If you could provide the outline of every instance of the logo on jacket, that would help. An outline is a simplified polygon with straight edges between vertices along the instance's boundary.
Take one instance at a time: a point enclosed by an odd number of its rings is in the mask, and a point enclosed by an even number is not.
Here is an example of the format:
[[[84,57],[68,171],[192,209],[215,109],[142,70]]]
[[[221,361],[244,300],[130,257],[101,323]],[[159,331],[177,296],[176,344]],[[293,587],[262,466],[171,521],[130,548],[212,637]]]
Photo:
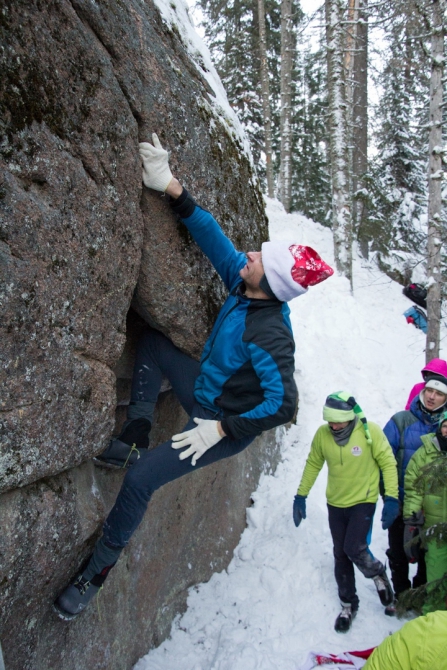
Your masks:
[[[355,456],[359,456],[362,454],[362,450],[360,446],[353,446],[351,450],[352,455]]]

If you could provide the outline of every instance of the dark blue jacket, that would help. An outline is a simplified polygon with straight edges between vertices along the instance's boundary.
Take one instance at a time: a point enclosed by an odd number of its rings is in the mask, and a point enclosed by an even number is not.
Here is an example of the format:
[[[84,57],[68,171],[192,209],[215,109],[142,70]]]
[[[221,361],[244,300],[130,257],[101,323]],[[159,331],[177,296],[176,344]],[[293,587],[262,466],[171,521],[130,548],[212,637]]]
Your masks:
[[[284,424],[293,418],[297,401],[297,392],[294,380],[294,341],[289,317],[290,311],[287,304],[276,299],[261,300],[248,298],[243,294],[244,284],[238,272],[247,264],[246,254],[237,251],[210,213],[198,206],[185,189],[181,196],[171,204],[174,211],[179,215],[198,245],[210,260],[227,287],[229,295],[221,309],[201,356],[201,371],[195,386],[195,398],[203,406],[223,413],[222,426],[229,438],[238,439],[247,435],[258,435],[263,431]]]
[[[409,410],[399,412],[390,419],[384,428],[384,432],[392,448],[397,461],[399,485],[399,497],[403,502],[404,490],[404,477],[407,466],[412,456],[422,445],[421,437],[431,432],[435,432],[441,412],[430,413],[424,410],[418,396],[413,399]]]

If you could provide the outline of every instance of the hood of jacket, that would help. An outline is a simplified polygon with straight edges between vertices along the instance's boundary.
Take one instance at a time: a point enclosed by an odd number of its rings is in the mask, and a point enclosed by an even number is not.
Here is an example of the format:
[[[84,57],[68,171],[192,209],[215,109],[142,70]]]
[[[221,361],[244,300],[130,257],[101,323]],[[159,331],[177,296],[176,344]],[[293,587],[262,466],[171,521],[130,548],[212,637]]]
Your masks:
[[[447,377],[447,361],[438,358],[436,359],[432,359],[421,371],[422,376],[424,379],[424,372],[431,372]]]
[[[434,453],[439,453],[440,450],[437,444],[433,441],[436,436],[436,433],[428,433],[428,434],[421,436],[421,440],[427,454]]]
[[[419,395],[412,400],[410,407],[410,412],[419,420],[426,425],[431,425],[436,426],[443,411],[445,411],[447,403],[442,406],[435,412],[431,413],[422,406],[419,399]]]

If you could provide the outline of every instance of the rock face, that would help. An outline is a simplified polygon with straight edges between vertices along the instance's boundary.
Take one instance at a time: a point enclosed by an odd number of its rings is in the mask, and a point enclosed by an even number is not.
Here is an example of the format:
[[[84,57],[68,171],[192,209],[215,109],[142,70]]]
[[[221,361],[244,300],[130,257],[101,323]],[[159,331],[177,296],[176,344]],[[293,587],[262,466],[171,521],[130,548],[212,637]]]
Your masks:
[[[1,50],[0,55],[0,302],[1,306],[0,429],[0,634],[7,670],[131,668],[136,659],[167,635],[173,615],[183,607],[188,587],[227,565],[244,525],[244,512],[261,471],[274,466],[277,456],[274,435],[264,436],[241,455],[158,490],[143,523],[106,584],[100,616],[94,607],[72,625],[61,622],[51,611],[51,602],[91,549],[120,486],[122,474],[95,469],[90,458],[104,448],[112,433],[118,403],[118,423],[128,398],[134,344],[143,318],[197,358],[225,294],[221,282],[182,226],[172,215],[163,196],[142,189],[138,145],[155,131],[172,154],[170,167],[201,204],[210,209],[239,249],[258,249],[267,232],[261,195],[254,183],[249,160],[228,127],[214,115],[212,90],[190,57],[175,26],[168,26],[151,0],[52,0],[3,0],[0,7]],[[185,417],[169,390],[161,395],[152,445],[180,430]]]

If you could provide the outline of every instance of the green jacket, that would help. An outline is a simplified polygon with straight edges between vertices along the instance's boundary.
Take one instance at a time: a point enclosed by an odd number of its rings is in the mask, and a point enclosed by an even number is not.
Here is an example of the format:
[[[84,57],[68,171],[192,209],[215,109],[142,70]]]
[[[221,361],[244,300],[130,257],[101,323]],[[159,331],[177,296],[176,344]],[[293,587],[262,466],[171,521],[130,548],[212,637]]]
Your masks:
[[[368,445],[362,424],[359,420],[346,445],[340,446],[335,442],[328,424],[321,425],[313,439],[310,451],[298,490],[299,495],[307,496],[325,461],[328,466],[328,479],[326,495],[329,504],[336,507],[344,508],[367,502],[375,503],[378,499],[380,470],[382,471],[386,494],[398,499],[398,486],[396,461],[388,441],[380,427],[376,423],[368,422],[370,432],[372,439],[372,446]]]
[[[428,464],[439,458],[445,458],[447,455],[439,449],[438,444],[432,440],[436,437],[434,433],[429,433],[421,438],[423,444],[414,454],[410,460],[406,472],[404,482],[404,492],[405,490],[403,516],[406,518],[411,516],[413,512],[424,511],[425,521],[424,527],[428,527],[440,522],[447,522],[447,486],[437,495],[430,493],[428,483],[425,484],[425,492],[422,494],[416,491],[415,487],[415,483],[423,467]]]
[[[447,612],[437,611],[409,621],[398,631],[387,637],[375,650],[364,666],[362,670],[447,670]]]

